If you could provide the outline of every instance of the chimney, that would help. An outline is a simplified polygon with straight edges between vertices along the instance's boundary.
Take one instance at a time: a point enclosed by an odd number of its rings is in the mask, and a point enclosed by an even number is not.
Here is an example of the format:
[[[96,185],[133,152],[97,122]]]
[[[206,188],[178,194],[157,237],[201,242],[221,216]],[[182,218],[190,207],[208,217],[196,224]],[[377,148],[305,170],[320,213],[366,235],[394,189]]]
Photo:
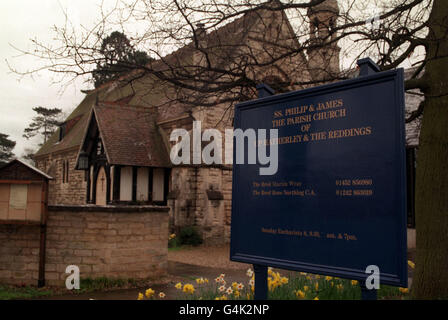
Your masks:
[[[196,36],[198,39],[198,40],[204,37],[206,33],[205,26],[205,24],[201,23],[197,23],[196,26],[197,28],[195,32],[196,32]]]

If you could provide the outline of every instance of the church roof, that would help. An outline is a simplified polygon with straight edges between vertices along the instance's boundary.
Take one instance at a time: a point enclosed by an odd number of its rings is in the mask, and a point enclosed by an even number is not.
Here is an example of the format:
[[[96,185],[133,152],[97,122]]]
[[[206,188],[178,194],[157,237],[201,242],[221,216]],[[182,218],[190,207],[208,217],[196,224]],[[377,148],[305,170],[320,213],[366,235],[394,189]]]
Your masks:
[[[100,103],[93,108],[93,110],[109,164],[114,165],[163,167],[171,166],[169,155],[162,136],[156,124],[155,114],[152,109],[138,106],[133,106],[109,103]]]
[[[137,75],[142,70],[133,70],[128,74],[123,76],[118,80],[114,80],[102,85],[98,88],[87,92],[87,94],[83,100],[67,118],[66,122],[71,121],[72,125],[70,129],[60,142],[59,139],[59,128],[38,151],[35,155],[37,157],[52,153],[66,150],[80,146],[83,140],[84,134],[88,126],[89,116],[93,106],[98,102],[117,101],[127,97],[131,101],[126,101],[128,105],[145,105],[155,100],[163,100],[163,94],[158,93],[154,90],[154,96],[143,93],[144,99],[138,99],[137,94],[134,99],[133,94],[129,97],[129,92],[133,92],[134,88],[127,83],[126,78],[133,75]],[[212,48],[217,45],[217,42],[223,41],[229,44],[229,50],[233,50],[235,46],[244,44],[249,30],[260,16],[254,13],[251,13],[239,18],[208,34],[204,34],[202,39],[208,48]],[[149,62],[149,67],[157,71],[163,71],[169,69],[168,66],[177,64],[181,66],[192,62],[192,58],[195,51],[193,43],[190,43],[185,46],[162,58]],[[156,121],[161,121],[178,117],[187,113],[191,110],[192,106],[174,102],[167,102],[165,106],[159,109],[158,112],[151,108],[152,112],[158,113]],[[103,109],[100,105],[99,109]]]

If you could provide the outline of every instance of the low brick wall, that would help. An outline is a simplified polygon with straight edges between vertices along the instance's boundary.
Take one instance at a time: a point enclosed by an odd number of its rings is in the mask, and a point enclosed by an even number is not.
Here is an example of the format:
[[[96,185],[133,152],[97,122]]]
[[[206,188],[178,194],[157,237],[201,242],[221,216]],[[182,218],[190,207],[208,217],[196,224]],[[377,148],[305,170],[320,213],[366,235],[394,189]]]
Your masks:
[[[140,279],[158,276],[166,272],[167,261],[168,217],[168,207],[152,206],[50,206],[49,211],[47,229],[47,243],[45,273],[46,285],[64,285],[67,276],[65,272],[67,265],[77,265],[80,269],[81,278],[92,277],[129,278]],[[0,225],[0,283],[37,285],[38,275],[39,243],[40,226],[31,226]]]

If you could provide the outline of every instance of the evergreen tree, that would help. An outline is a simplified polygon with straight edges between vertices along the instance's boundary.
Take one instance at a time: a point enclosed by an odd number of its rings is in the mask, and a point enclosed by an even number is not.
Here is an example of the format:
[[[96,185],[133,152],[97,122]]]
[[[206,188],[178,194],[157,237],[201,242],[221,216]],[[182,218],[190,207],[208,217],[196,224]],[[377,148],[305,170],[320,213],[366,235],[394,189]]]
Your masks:
[[[52,134],[54,133],[61,122],[60,119],[62,115],[62,109],[56,108],[47,108],[39,106],[40,107],[34,107],[33,109],[37,114],[33,119],[29,126],[25,128],[23,136],[27,139],[30,139],[38,134],[42,134],[45,143]]]
[[[104,58],[97,64],[97,68],[92,72],[95,88],[99,87],[102,84],[115,79],[119,77],[120,75],[137,67],[145,65],[150,59],[146,52],[135,50],[132,46],[126,35],[118,31],[114,31],[110,35],[103,39],[100,51]]]
[[[15,148],[16,142],[9,139],[8,140],[9,135],[1,133],[0,134],[0,167],[7,163],[8,162],[14,157],[14,153],[11,151]]]

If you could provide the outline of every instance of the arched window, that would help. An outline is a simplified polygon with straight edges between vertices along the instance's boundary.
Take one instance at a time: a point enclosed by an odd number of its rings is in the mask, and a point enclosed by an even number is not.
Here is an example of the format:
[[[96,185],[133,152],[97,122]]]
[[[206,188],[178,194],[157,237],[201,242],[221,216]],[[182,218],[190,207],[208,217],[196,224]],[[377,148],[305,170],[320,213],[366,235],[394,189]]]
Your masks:
[[[66,173],[65,165],[66,167],[66,163],[63,159],[62,164],[62,183],[65,183],[65,171]]]
[[[70,161],[66,160],[65,171],[66,169],[66,176],[65,180],[67,184],[69,181],[69,162]]]

